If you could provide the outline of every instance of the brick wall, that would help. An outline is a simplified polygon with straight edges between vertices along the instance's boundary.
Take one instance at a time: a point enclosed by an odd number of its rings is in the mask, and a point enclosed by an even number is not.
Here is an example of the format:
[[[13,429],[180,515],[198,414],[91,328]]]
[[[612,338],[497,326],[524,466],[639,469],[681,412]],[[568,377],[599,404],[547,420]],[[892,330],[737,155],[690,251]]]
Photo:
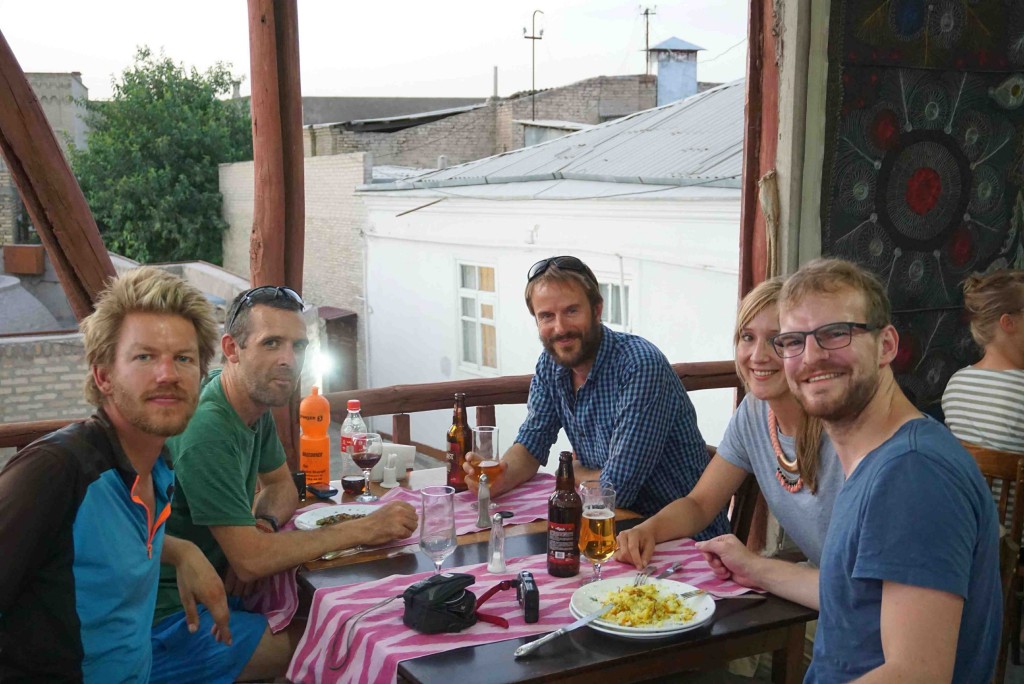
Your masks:
[[[62,418],[78,418],[87,416],[94,410],[84,399],[82,389],[87,370],[81,336],[77,334],[0,340],[0,423],[17,422]]]
[[[20,197],[9,170],[1,157],[0,159],[0,245],[11,243],[14,241],[16,217],[20,211],[21,205]]]
[[[479,159],[523,146],[523,127],[512,122],[517,119],[532,119],[533,105],[529,96],[489,104],[485,107],[434,122],[392,133],[359,133],[347,130],[340,124],[305,127],[304,132],[304,151],[308,158],[365,151],[373,154],[375,164],[434,168],[439,155],[446,155],[450,165]],[[633,75],[592,78],[567,86],[536,93],[536,118],[594,124],[656,106],[656,79],[652,76]]]
[[[363,271],[364,259],[362,233],[366,220],[366,212],[362,201],[354,195],[354,187],[371,181],[370,157],[364,153],[305,158],[305,254],[303,274],[303,298],[309,304],[316,306],[332,306],[355,311],[358,315],[358,383],[365,387],[365,331]],[[223,215],[229,226],[223,238],[226,269],[249,278],[248,248],[252,222],[253,188],[253,162],[220,165],[220,191],[224,198]]]

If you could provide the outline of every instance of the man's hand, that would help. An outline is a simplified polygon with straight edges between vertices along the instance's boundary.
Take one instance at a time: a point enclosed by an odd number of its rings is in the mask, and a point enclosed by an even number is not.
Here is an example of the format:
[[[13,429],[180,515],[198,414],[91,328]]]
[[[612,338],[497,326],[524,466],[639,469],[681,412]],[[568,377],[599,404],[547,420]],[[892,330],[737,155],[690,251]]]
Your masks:
[[[477,464],[482,460],[475,452],[467,452],[463,465],[463,469],[466,474],[465,481],[469,490],[475,493],[478,493],[480,472],[476,468]],[[509,480],[506,476],[508,467],[504,459],[501,459],[499,463],[500,472],[498,477],[489,482],[489,492],[492,497],[497,496],[508,490],[506,486],[502,485]]]
[[[617,549],[613,558],[620,562],[634,564],[637,569],[641,569],[649,563],[654,553],[656,542],[653,530],[648,526],[641,524],[631,529],[620,532],[617,536]]]
[[[748,549],[736,536],[730,534],[720,536],[705,542],[697,542],[696,546],[703,554],[718,579],[730,579],[744,586],[757,588],[761,586],[758,577],[758,572],[762,558]]]
[[[226,600],[225,586],[220,577],[204,555],[193,543],[177,540],[180,547],[176,552],[175,568],[179,593],[189,630],[192,634],[199,628],[199,619],[196,605],[197,601],[204,605],[214,620],[214,625],[211,631],[217,641],[227,645],[233,644],[229,625],[230,615]]]
[[[417,527],[418,521],[415,509],[406,502],[390,502],[365,518],[347,524],[361,525],[365,533],[363,543],[369,545],[380,545],[398,539],[408,538]]]

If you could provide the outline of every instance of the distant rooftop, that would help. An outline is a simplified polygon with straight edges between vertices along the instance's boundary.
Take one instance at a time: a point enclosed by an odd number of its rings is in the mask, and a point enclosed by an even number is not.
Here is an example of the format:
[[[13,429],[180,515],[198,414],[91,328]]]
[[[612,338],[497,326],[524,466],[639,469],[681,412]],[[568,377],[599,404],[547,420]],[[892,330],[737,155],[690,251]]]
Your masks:
[[[703,51],[706,49],[675,37],[672,37],[650,48],[651,51],[660,50],[685,51]]]
[[[302,100],[303,110],[303,125],[311,125],[403,116],[427,112],[450,109],[483,103],[486,97],[466,98],[423,97],[313,97],[303,96]]]
[[[566,179],[584,181],[739,189],[742,170],[743,125],[745,89],[741,79],[667,105],[633,114],[533,146],[432,172],[410,179],[364,186],[364,190],[396,190],[517,183]]]

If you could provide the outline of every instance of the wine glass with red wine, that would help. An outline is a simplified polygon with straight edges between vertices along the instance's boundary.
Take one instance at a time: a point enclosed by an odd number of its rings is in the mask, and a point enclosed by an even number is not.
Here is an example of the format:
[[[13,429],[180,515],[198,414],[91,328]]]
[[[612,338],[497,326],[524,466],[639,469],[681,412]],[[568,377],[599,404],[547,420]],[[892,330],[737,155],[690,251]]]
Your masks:
[[[361,503],[374,503],[380,498],[372,494],[370,490],[370,471],[380,460],[382,456],[382,439],[378,433],[352,433],[352,441],[350,455],[354,463],[363,470],[365,484],[363,493],[354,500]]]

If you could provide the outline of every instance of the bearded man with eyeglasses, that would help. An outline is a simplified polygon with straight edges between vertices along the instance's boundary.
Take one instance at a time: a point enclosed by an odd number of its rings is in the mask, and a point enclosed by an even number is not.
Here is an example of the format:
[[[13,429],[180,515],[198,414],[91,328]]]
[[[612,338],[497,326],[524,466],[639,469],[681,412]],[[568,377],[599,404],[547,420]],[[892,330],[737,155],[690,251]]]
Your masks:
[[[503,471],[490,491],[495,496],[530,479],[546,461],[560,429],[564,429],[575,451],[574,470],[575,481],[598,480],[615,488],[618,505],[648,516],[691,491],[710,459],[698,427],[695,412],[682,383],[663,354],[650,342],[638,336],[612,331],[601,323],[603,300],[596,277],[585,263],[573,256],[557,256],[537,262],[528,273],[525,298],[544,350],[538,361],[529,393],[527,418],[501,462]],[[728,531],[728,521],[723,510],[697,538],[708,538]],[[477,484],[474,454],[466,459],[467,485],[474,490]]]
[[[180,600],[170,589],[175,586],[175,572],[167,565],[162,570],[152,634],[153,666],[149,682],[270,681],[283,675],[305,626],[295,622],[277,634],[271,633],[263,614],[247,611],[242,603],[267,577],[329,552],[365,544],[380,544],[411,535],[418,519],[413,508],[402,502],[392,502],[363,518],[308,531],[277,531],[294,514],[299,501],[270,409],[288,404],[297,387],[308,341],[301,297],[287,286],[262,286],[240,293],[229,309],[221,342],[224,365],[221,372],[213,371],[203,387],[195,414],[185,431],[168,444],[174,466],[176,497],[166,526],[172,533],[194,542],[222,575],[231,606],[231,645],[214,642],[203,630],[193,631],[184,621]],[[200,626],[209,618],[200,614]]]
[[[996,510],[988,487],[972,458],[943,425],[919,412],[900,390],[891,368],[899,342],[885,291],[879,280],[852,263],[837,259],[818,259],[807,264],[785,282],[779,301],[781,332],[772,339],[792,391],[809,415],[821,418],[847,476],[834,507],[819,570],[755,556],[726,537],[698,544],[720,577],[729,577],[747,586],[757,586],[820,611],[813,658],[805,682],[989,682],[993,675],[1002,622]]]

